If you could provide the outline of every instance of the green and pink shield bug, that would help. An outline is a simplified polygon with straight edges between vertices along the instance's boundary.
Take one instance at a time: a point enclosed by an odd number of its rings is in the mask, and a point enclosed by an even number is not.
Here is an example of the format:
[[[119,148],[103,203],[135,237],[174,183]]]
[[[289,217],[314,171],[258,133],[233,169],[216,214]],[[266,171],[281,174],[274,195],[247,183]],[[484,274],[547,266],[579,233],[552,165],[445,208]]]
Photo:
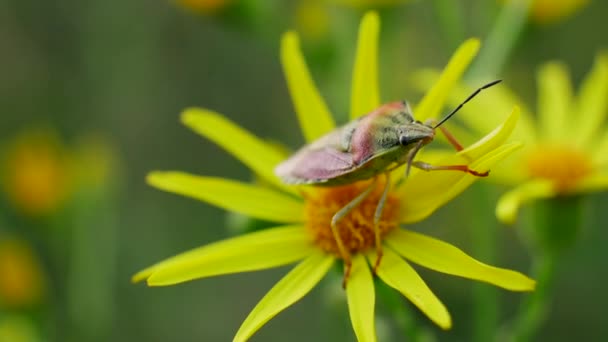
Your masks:
[[[406,176],[412,166],[426,171],[445,170],[457,170],[481,177],[487,176],[489,172],[481,173],[469,169],[467,165],[433,165],[420,161],[414,161],[415,156],[421,148],[432,141],[435,136],[435,131],[438,127],[457,151],[463,148],[454,137],[441,125],[454,115],[465,104],[483,90],[497,84],[501,80],[496,80],[481,87],[474,92],[470,96],[439,122],[435,124],[431,120],[423,123],[414,119],[411,108],[406,101],[388,103],[381,106],[368,114],[337,128],[302,148],[275,168],[275,174],[287,184],[303,184],[317,186],[336,186],[348,184],[363,180],[374,179],[368,187],[333,215],[331,222],[332,233],[345,264],[344,287],[350,273],[351,263],[350,251],[345,248],[337,227],[339,221],[368,196],[376,186],[376,181],[382,174],[386,179],[383,192],[377,205],[374,216],[374,229],[376,250],[378,257],[374,266],[374,272],[380,263],[382,254],[380,232],[378,225],[390,186],[389,172],[406,163]]]

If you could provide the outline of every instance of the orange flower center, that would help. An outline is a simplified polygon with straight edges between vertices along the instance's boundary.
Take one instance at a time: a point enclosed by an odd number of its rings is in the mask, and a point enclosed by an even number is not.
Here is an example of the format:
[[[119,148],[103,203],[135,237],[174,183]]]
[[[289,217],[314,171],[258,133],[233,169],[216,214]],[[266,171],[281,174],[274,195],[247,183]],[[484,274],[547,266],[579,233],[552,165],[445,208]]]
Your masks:
[[[568,146],[554,146],[556,145],[544,146],[542,145],[535,148],[527,157],[527,168],[529,175],[535,178],[539,178],[551,180],[559,191],[565,192],[571,189],[581,180],[593,172],[593,168],[591,160],[586,154],[579,150]]]
[[[336,213],[369,187],[371,180],[335,187],[318,187],[304,195],[306,201],[305,208],[307,228],[314,238],[315,243],[322,249],[341,258],[340,252],[331,229],[332,218]],[[344,247],[351,253],[367,250],[375,245],[374,215],[384,189],[385,180],[379,180],[374,189],[359,205],[355,207],[345,216],[337,222],[337,228]],[[381,238],[399,225],[399,198],[396,194],[389,191],[378,226]]]
[[[35,216],[48,214],[58,208],[67,195],[68,189],[67,164],[58,150],[45,142],[27,142],[15,147],[10,153],[6,160],[6,170],[5,174],[6,190],[14,205],[24,213]]]
[[[16,241],[7,239],[0,241],[0,302],[5,305],[12,307],[21,307],[30,305],[35,303],[43,296],[44,284],[40,266],[28,246]]]

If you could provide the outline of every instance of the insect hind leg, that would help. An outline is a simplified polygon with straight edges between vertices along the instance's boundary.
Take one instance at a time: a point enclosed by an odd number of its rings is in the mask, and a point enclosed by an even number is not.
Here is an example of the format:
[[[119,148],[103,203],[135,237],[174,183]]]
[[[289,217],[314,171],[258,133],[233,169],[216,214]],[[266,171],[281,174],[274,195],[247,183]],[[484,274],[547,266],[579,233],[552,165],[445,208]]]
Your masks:
[[[369,187],[353,199],[333,215],[331,222],[331,227],[332,233],[345,265],[343,282],[342,283],[343,288],[346,288],[347,281],[350,275],[352,265],[352,261],[350,253],[344,245],[337,225],[339,221],[347,215],[365,199],[372,191],[376,187],[377,177],[375,177]]]
[[[382,258],[383,254],[381,239],[380,233],[381,233],[379,225],[382,214],[386,201],[391,184],[390,179],[390,173],[386,172],[385,175],[385,185],[382,194],[375,211],[373,220],[375,237],[376,256],[376,260],[373,267],[373,273],[376,274]]]

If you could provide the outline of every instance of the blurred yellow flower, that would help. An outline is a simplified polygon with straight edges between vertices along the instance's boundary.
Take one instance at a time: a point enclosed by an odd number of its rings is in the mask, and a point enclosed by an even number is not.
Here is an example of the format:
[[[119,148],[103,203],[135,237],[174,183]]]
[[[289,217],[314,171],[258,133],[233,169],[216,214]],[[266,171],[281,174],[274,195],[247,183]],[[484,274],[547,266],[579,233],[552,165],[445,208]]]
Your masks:
[[[299,1],[295,11],[295,21],[297,29],[301,32],[308,38],[315,40],[325,37],[329,31],[330,21],[330,16],[326,0],[302,0]]]
[[[0,307],[4,307],[17,308],[30,306],[39,302],[44,294],[45,285],[41,267],[38,262],[31,249],[25,242],[12,238],[0,237]]]
[[[502,222],[513,223],[516,219],[518,210],[523,203],[537,199],[604,190],[608,188],[608,134],[605,121],[608,110],[608,53],[602,53],[597,56],[594,65],[581,84],[578,94],[574,95],[568,70],[564,64],[557,62],[547,63],[540,67],[537,76],[538,93],[537,118],[533,118],[531,112],[514,94],[505,87],[500,87],[464,109],[459,116],[474,132],[482,132],[491,127],[501,118],[491,115],[479,115],[490,109],[494,112],[506,109],[513,103],[521,103],[522,115],[512,137],[524,143],[524,148],[513,157],[505,161],[505,167],[495,171],[492,178],[495,182],[515,187],[500,198],[497,208],[497,215]],[[421,88],[430,83],[438,76],[428,71],[417,74],[416,80]],[[454,91],[454,100],[471,90],[465,87],[461,87]]]
[[[3,186],[9,200],[16,209],[27,215],[38,216],[50,214],[59,208],[69,193],[69,167],[67,155],[65,151],[54,134],[48,130],[29,130],[16,137],[6,149],[3,164]]]
[[[76,187],[103,187],[116,180],[120,167],[120,162],[117,151],[103,136],[95,134],[89,134],[79,139],[76,143],[71,155],[71,162],[74,178],[73,182]]]
[[[134,281],[146,280],[149,286],[165,286],[205,277],[264,269],[300,262],[267,293],[248,316],[235,336],[234,341],[245,341],[274,316],[306,295],[341,257],[331,232],[330,221],[335,212],[362,191],[367,181],[339,187],[317,188],[311,187],[295,188],[282,184],[273,171],[276,165],[286,158],[283,153],[216,113],[207,109],[191,108],[183,113],[182,120],[188,127],[226,149],[272,186],[266,187],[214,177],[199,176],[180,172],[151,172],[147,182],[160,189],[195,198],[232,211],[282,224],[276,227],[207,245],[175,256],[143,270],[133,277]],[[436,271],[481,281],[515,291],[530,291],[536,283],[520,273],[483,264],[453,246],[439,240],[408,230],[400,229],[399,225],[421,221],[469,186],[477,178],[463,172],[426,172],[414,170],[406,182],[400,182],[405,172],[401,169],[395,172],[380,225],[382,231],[383,257],[376,271],[378,277],[404,295],[441,328],[448,329],[452,323],[448,311],[410,264],[411,262]],[[340,223],[340,233],[345,245],[352,253],[352,270],[345,286],[352,326],[359,341],[376,341],[374,312],[375,298],[371,266],[376,263],[376,256],[373,222],[374,211],[382,191],[380,185]],[[331,114],[311,78],[300,50],[298,36],[291,31],[282,36],[281,57],[289,88],[304,136],[309,143],[335,127]],[[377,42],[380,22],[377,13],[369,12],[362,20],[353,76],[351,100],[351,118],[356,119],[380,105],[377,75]],[[505,122],[482,139],[459,153],[448,154],[442,163],[469,164],[471,168],[483,172],[518,148],[519,144],[503,144],[513,129],[519,114],[515,109]],[[476,40],[468,40],[458,49],[439,80],[416,108],[416,117],[422,119],[436,117],[451,87],[458,80],[477,51],[480,43]]]
[[[589,2],[589,0],[533,0],[530,10],[531,17],[535,22],[543,24],[548,24],[557,22],[573,15],[586,6]]]
[[[42,341],[32,320],[25,317],[14,315],[2,315],[0,318],[0,342],[38,342]]]

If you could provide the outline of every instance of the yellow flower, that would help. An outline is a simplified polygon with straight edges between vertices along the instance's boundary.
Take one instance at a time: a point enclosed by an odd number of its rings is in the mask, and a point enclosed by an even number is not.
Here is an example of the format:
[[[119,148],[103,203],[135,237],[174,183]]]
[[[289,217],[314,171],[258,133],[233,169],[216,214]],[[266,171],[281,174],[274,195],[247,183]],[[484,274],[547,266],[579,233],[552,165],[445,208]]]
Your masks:
[[[37,216],[49,214],[58,209],[66,198],[69,192],[69,168],[67,155],[55,136],[52,132],[45,130],[32,130],[23,133],[15,138],[5,152],[3,170],[3,185],[9,199],[15,208],[28,215]]]
[[[0,307],[26,307],[37,303],[43,295],[44,291],[44,281],[41,268],[30,247],[23,242],[12,238],[0,237]]]
[[[524,143],[524,147],[513,157],[505,161],[506,166],[493,173],[492,181],[515,187],[500,198],[497,207],[497,217],[505,223],[513,223],[516,219],[518,210],[523,203],[537,199],[603,190],[608,189],[608,132],[604,123],[608,109],[608,54],[602,53],[597,56],[595,64],[583,81],[578,94],[574,95],[567,67],[560,62],[549,62],[540,67],[537,74],[538,95],[537,118],[533,117],[530,110],[522,104],[521,117],[512,137]],[[504,87],[499,87],[463,109],[459,116],[473,131],[482,132],[497,122],[500,118],[482,114],[490,107],[494,113],[506,108],[513,103],[522,103],[513,92]],[[420,87],[431,82],[437,76],[430,72],[422,72],[415,77]],[[454,91],[455,97],[466,94],[471,90],[462,86]]]
[[[5,341],[16,342],[36,342],[43,341],[33,321],[25,316],[15,315],[9,315],[3,314],[0,318],[0,341],[5,342]]]
[[[531,18],[536,22],[542,24],[548,24],[557,22],[573,15],[586,6],[589,2],[589,0],[533,0],[530,10]]]
[[[300,0],[295,10],[295,22],[298,29],[302,33],[313,40],[319,40],[327,35],[329,31],[331,19],[326,0]]]
[[[274,316],[306,295],[325,275],[340,255],[330,231],[330,220],[335,211],[360,192],[367,181],[339,187],[321,188],[308,187],[296,188],[283,185],[273,173],[274,167],[287,157],[275,148],[216,113],[205,109],[192,108],[185,111],[182,117],[184,123],[198,133],[223,147],[273,187],[263,187],[220,178],[190,175],[182,172],[152,172],[147,181],[157,188],[194,198],[253,217],[280,223],[281,226],[210,244],[175,256],[143,270],[133,277],[134,281],[146,280],[149,286],[165,286],[205,277],[271,268],[299,261],[297,265],[267,293],[245,320],[233,341],[245,341]],[[398,182],[404,173],[402,169],[396,172],[380,223],[384,254],[376,275],[411,301],[434,322],[444,329],[451,328],[451,318],[447,310],[414,269],[409,262],[444,273],[482,281],[515,291],[528,291],[534,288],[535,282],[520,273],[487,265],[477,261],[452,245],[412,231],[398,228],[400,224],[419,222],[470,185],[477,178],[462,172],[424,172],[414,170],[406,182]],[[352,253],[352,270],[345,289],[352,325],[359,341],[375,341],[374,312],[375,295],[371,268],[377,257],[374,246],[373,223],[374,210],[382,189],[381,185],[340,223],[340,234],[344,243]],[[305,138],[309,142],[332,130],[335,122],[310,76],[300,51],[298,37],[291,31],[282,36],[281,57],[288,85]],[[351,118],[355,119],[380,105],[377,75],[377,44],[380,18],[372,12],[365,15],[362,21],[354,70],[351,100]],[[517,110],[513,112],[506,121],[481,140],[461,152],[448,155],[444,163],[469,163],[471,168],[483,172],[517,148],[519,144],[503,144],[518,120]],[[469,40],[463,44],[453,57],[437,83],[417,106],[417,118],[423,119],[436,116],[451,87],[459,78],[477,51],[479,44],[477,40]]]
[[[112,185],[113,182],[117,182],[120,172],[120,159],[117,152],[107,139],[101,135],[88,133],[90,134],[81,137],[75,145],[71,154],[71,159],[73,179],[72,182],[79,188],[106,188]]]

